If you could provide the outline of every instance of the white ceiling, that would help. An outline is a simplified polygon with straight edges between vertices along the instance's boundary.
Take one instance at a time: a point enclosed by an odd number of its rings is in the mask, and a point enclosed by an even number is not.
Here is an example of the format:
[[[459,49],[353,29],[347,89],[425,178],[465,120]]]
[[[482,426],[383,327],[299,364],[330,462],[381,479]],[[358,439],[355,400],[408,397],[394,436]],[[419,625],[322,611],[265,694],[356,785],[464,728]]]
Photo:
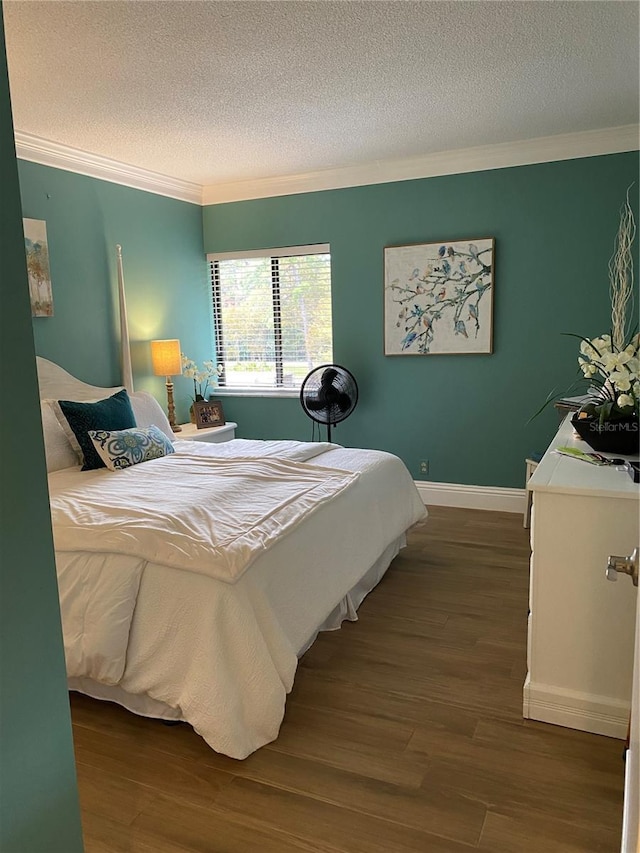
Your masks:
[[[544,2],[445,2],[314,0],[304,2],[199,0],[122,0],[66,1],[4,0],[4,13],[15,130],[195,184],[214,185],[357,167],[495,144],[638,123],[639,6],[634,2]]]

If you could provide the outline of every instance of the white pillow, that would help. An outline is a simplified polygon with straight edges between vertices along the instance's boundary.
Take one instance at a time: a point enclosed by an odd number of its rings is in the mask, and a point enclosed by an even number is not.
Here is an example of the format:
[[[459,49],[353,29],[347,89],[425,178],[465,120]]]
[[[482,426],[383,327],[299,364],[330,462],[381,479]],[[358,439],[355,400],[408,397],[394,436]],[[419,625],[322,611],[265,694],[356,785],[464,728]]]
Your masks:
[[[159,428],[173,441],[176,437],[171,428],[166,414],[157,401],[149,392],[143,391],[129,393],[129,397],[136,421],[136,426],[144,428],[154,425]]]
[[[41,400],[41,414],[45,447],[47,473],[78,465],[78,458],[55,414],[48,400]]]

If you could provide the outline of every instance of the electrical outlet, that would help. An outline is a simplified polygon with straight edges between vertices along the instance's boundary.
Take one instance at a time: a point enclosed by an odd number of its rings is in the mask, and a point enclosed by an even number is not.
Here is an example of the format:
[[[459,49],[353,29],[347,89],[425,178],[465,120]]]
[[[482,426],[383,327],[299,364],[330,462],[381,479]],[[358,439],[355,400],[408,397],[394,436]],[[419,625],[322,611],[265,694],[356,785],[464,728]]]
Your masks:
[[[423,474],[427,475],[429,472],[429,464],[428,460],[421,460],[419,463],[419,470],[421,474]]]

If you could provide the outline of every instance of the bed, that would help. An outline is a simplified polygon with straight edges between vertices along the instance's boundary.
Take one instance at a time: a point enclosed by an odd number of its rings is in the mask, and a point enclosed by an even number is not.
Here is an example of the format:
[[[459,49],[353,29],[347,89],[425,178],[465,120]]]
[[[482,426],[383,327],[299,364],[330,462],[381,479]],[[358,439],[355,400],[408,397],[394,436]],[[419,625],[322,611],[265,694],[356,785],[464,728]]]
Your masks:
[[[159,427],[173,444],[170,454],[118,471],[102,468],[83,472],[52,402],[58,400],[93,401],[111,397],[122,389],[86,385],[46,359],[37,359],[59,590],[69,688],[96,698],[115,702],[142,716],[188,722],[214,750],[240,760],[277,737],[299,659],[321,630],[337,629],[345,619],[356,620],[359,604],[380,580],[405,541],[406,531],[427,515],[409,472],[398,458],[385,452],[345,448],[328,443],[267,442],[238,439],[221,444],[187,441],[173,435],[159,403],[143,391],[129,394],[138,428]]]

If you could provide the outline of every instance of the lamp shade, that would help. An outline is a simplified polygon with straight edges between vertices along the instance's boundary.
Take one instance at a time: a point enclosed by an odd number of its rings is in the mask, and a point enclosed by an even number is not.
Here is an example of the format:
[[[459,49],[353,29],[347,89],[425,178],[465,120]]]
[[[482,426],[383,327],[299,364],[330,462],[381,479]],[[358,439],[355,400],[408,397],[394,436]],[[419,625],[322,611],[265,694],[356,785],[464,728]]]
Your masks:
[[[166,340],[155,340],[151,341],[151,351],[154,374],[161,376],[170,376],[182,374],[181,353],[180,341],[177,339],[168,339]]]

